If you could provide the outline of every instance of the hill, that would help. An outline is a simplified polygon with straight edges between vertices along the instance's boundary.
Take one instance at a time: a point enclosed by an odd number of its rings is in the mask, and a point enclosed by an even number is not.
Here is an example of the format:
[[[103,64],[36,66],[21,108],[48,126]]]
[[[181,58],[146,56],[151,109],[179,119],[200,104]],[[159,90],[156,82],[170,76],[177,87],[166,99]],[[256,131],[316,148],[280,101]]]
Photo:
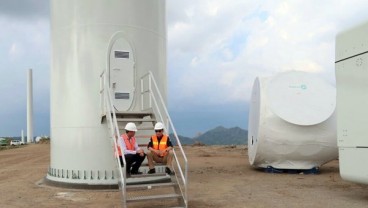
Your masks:
[[[194,142],[199,142],[208,145],[233,145],[247,144],[247,137],[248,133],[247,130],[242,129],[238,127],[228,128],[224,128],[226,127],[219,126],[200,135],[200,136],[193,138],[186,137],[184,136],[178,135],[180,140],[183,145],[190,145],[196,143]],[[175,137],[171,134],[170,133],[170,137],[175,146],[177,144],[176,143],[173,138]]]
[[[220,126],[208,131],[194,139],[196,140],[207,145],[230,145],[234,144],[236,145],[243,144],[247,144],[247,136],[248,132],[245,130],[238,127],[228,128],[230,129]]]
[[[191,138],[179,135],[178,136],[182,145],[189,145],[194,144],[195,141]],[[174,140],[174,135],[172,134],[169,135],[171,142],[172,140],[173,145],[177,145],[177,143],[175,139]]]

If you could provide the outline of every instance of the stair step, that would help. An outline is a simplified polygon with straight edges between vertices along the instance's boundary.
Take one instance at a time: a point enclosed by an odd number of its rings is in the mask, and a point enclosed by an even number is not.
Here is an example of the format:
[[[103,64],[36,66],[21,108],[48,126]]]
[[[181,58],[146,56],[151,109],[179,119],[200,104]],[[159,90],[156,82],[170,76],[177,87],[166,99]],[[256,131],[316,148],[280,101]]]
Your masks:
[[[139,171],[143,173],[141,177],[156,176],[156,175],[154,174],[148,174],[149,168],[148,164],[147,159],[145,159],[139,169]],[[165,169],[167,166],[163,164],[157,164],[155,163],[156,174],[161,174],[163,175],[158,175],[157,176],[161,176],[166,174]],[[132,175],[134,177],[138,177],[140,176]]]
[[[151,130],[153,135],[154,131],[154,127],[152,126],[137,126],[137,129],[140,130]]]
[[[145,139],[149,141],[149,140],[153,134],[147,135],[149,134],[143,135],[145,134],[138,134],[138,132],[135,136],[136,140],[137,138],[141,139]]]
[[[134,116],[139,117],[137,116],[142,117],[147,116],[151,116],[154,114],[150,111],[126,111],[122,112],[118,111],[116,112],[115,112],[117,116]]]
[[[127,190],[139,190],[152,189],[156,188],[167,187],[172,186],[170,187],[176,186],[176,184],[171,182],[167,183],[163,183],[147,184],[131,185],[127,185]]]
[[[169,175],[165,174],[143,174],[146,176],[142,177],[130,177],[126,178],[126,182],[128,186],[136,184],[149,184],[160,183],[171,182],[171,178]]]
[[[117,121],[120,122],[152,122],[156,121],[155,119],[151,119],[139,118],[117,118]]]
[[[151,117],[152,122],[156,121],[156,120],[152,118],[154,117],[152,112],[150,111],[126,111],[122,112],[115,112],[115,114],[119,122],[119,118],[124,118],[128,119],[129,118],[128,122],[134,122],[134,119],[143,119],[143,118],[148,116]],[[102,115],[101,116],[101,123],[103,123],[106,119],[106,114]],[[137,121],[140,122],[140,121],[141,120]]]
[[[154,162],[155,168],[164,168],[167,166],[165,165],[167,164],[163,163]],[[148,161],[146,160],[144,160],[141,165],[141,167],[145,167],[148,166]]]
[[[129,177],[134,178],[138,178],[151,177],[162,176],[166,176],[166,173],[156,173],[152,174],[146,174],[132,175]]]
[[[140,127],[142,126],[137,126],[138,133],[140,130],[151,130],[152,132],[152,136],[154,132],[153,130],[153,127],[152,126],[148,126]],[[125,127],[125,126],[119,125],[119,130],[126,130],[124,129]]]
[[[137,202],[150,200],[157,199],[172,199],[179,198],[182,196],[178,194],[164,194],[162,195],[156,195],[142,196],[138,196],[127,198],[127,202]]]

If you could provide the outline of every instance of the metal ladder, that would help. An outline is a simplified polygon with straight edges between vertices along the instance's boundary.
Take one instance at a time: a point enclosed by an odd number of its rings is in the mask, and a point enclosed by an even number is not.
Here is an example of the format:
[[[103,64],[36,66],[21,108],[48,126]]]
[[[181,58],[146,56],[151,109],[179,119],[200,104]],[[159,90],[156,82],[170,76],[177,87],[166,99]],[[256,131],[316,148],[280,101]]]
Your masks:
[[[174,159],[173,164],[175,175],[171,177],[165,173],[165,166],[161,164],[155,164],[156,174],[148,174],[147,158],[142,164],[140,168],[142,175],[133,175],[127,179],[125,172],[125,164],[122,168],[118,159],[116,160],[119,179],[119,188],[122,192],[122,207],[130,206],[137,207],[141,207],[145,206],[150,207],[154,206],[167,207],[188,207],[187,187],[188,181],[187,182],[188,168],[187,159],[166,108],[156,84],[151,73],[144,75],[141,79],[142,90],[141,88],[142,99],[148,95],[148,99],[154,99],[149,101],[150,105],[146,108],[139,111],[116,112],[113,107],[110,90],[103,72],[101,75],[101,83],[100,88],[102,112],[106,112],[101,117],[101,123],[106,123],[110,131],[111,142],[117,154],[116,144],[116,138],[120,138],[120,132],[124,132],[125,125],[129,122],[134,122],[137,126],[138,130],[136,137],[139,146],[146,147],[152,134],[154,134],[153,127],[157,120],[156,115],[158,115],[160,121],[166,123],[167,127],[171,127],[179,150],[177,154],[174,148]],[[149,87],[144,89],[142,81],[148,78],[148,84],[144,85]],[[155,96],[152,88],[156,88],[157,91]],[[165,132],[169,132],[169,128],[165,128]],[[152,82],[156,86],[152,87]],[[160,100],[161,104],[156,103]],[[179,162],[179,156],[182,162]],[[115,154],[115,159],[118,158]],[[159,99],[155,97],[159,96]]]

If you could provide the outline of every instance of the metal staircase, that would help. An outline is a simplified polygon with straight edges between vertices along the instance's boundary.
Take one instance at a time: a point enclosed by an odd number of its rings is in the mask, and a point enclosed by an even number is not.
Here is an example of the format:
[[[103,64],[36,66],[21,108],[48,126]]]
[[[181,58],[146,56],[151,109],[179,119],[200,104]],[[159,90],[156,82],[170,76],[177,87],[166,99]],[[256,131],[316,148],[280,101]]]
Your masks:
[[[109,129],[111,145],[114,149],[114,157],[116,160],[116,166],[118,174],[119,185],[122,195],[122,207],[154,207],[158,206],[163,207],[188,207],[187,189],[188,179],[188,168],[187,159],[168,113],[164,102],[151,72],[145,75],[141,79],[141,98],[142,103],[148,103],[148,105],[142,104],[140,111],[115,112],[110,90],[104,71],[100,76],[101,111],[102,109],[101,123],[106,125]],[[157,120],[165,123],[167,127],[171,127],[174,138],[169,137],[172,141],[176,141],[178,146],[174,148],[174,153],[173,166],[175,175],[171,176],[165,173],[165,165],[161,164],[155,164],[156,174],[147,174],[148,169],[147,157],[140,167],[141,175],[132,175],[127,178],[125,169],[126,163],[123,158],[124,167],[121,167],[117,153],[117,139],[123,130],[127,122],[134,122],[137,126],[138,130],[135,136],[139,146],[145,150],[149,141],[150,136],[154,134],[153,128]],[[170,129],[166,128],[164,132],[168,133]]]
[[[178,184],[174,182],[169,182],[165,183],[155,183],[151,184],[133,185],[128,185],[128,194],[127,203],[134,203],[135,207],[145,207],[143,206],[150,207],[186,207],[182,196],[179,191]]]

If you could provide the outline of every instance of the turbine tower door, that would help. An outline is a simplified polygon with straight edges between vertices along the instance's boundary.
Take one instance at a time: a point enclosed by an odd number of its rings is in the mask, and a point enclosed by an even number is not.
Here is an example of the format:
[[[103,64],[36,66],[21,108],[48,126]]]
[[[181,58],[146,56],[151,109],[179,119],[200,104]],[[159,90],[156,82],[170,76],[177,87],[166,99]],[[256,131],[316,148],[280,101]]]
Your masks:
[[[125,111],[129,109],[132,105],[134,99],[135,81],[135,74],[134,65],[135,65],[133,53],[132,48],[128,42],[123,38],[117,38],[112,44],[110,52],[110,86],[112,90],[112,95],[114,106],[118,111]]]

